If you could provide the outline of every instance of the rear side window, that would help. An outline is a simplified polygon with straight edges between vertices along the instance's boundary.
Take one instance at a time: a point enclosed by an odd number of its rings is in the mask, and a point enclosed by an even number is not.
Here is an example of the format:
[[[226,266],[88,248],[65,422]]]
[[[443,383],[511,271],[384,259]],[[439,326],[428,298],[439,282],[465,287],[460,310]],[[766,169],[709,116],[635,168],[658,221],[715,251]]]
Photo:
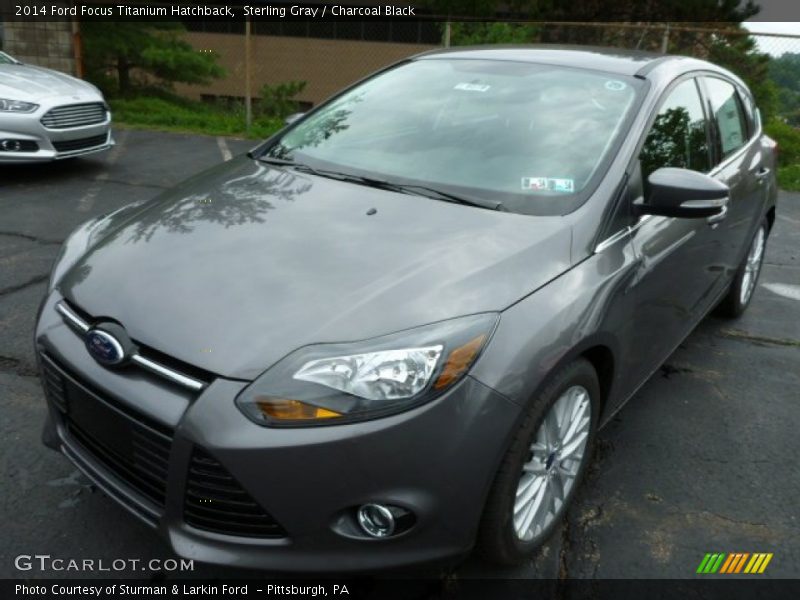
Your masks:
[[[758,113],[753,100],[749,93],[745,90],[739,87],[738,93],[744,107],[744,110],[748,125],[748,137],[752,137],[757,130],[759,125],[758,120]]]
[[[663,167],[685,168],[705,173],[710,170],[709,151],[706,120],[699,92],[694,79],[688,79],[679,84],[669,92],[662,104],[647,136],[640,155],[642,174],[645,181],[652,172]]]
[[[717,78],[709,77],[704,79],[713,116],[718,132],[722,158],[726,158],[745,145],[748,138],[745,117],[740,100],[734,86],[727,82]]]

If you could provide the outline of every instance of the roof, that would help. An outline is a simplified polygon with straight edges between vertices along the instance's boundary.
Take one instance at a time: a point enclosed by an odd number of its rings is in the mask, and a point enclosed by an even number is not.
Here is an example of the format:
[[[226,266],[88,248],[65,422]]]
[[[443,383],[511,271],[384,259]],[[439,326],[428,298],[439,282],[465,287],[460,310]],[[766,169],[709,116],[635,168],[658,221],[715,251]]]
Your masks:
[[[543,63],[561,66],[579,67],[616,74],[633,76],[642,71],[649,71],[660,63],[676,60],[687,60],[683,57],[673,56],[649,52],[635,51],[613,48],[585,46],[543,45],[492,45],[490,46],[465,46],[431,51],[417,56],[418,59],[433,59],[443,56],[450,58],[467,59],[498,60]]]

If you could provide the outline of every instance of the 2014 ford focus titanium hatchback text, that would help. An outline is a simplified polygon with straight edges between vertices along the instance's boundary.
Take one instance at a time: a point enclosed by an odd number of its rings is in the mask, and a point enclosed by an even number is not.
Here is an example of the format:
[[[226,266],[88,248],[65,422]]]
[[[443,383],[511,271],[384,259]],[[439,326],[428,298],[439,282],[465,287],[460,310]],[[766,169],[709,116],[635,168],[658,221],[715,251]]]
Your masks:
[[[82,225],[64,244],[39,315],[35,341],[50,410],[44,437],[110,496],[164,535],[179,555],[208,562],[286,571],[362,570],[459,557],[477,545],[491,560],[520,563],[545,540],[566,510],[588,465],[595,431],[615,413],[712,308],[737,317],[752,299],[775,210],[775,143],[763,134],[751,93],[736,75],[701,60],[607,51],[528,47],[454,50],[422,55],[385,69],[291,123],[252,152],[212,169],[143,204],[125,208]]]

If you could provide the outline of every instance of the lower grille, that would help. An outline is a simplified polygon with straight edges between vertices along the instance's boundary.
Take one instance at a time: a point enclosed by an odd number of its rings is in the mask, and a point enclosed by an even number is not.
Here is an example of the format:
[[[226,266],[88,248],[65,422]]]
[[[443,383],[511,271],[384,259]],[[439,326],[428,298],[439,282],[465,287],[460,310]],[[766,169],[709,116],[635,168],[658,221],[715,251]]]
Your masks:
[[[67,406],[65,384],[64,378],[59,371],[52,366],[48,361],[42,360],[42,380],[46,396],[62,412],[67,412]]]
[[[68,152],[81,150],[99,146],[106,144],[108,137],[107,134],[74,140],[60,141],[56,141],[52,142],[55,149],[59,152]]]
[[[285,531],[238,483],[234,478],[223,466],[204,450],[196,447],[190,459],[184,507],[184,518],[187,524],[200,529],[230,535],[253,537],[286,537]]]
[[[118,451],[96,438],[72,421],[68,420],[68,430],[77,442],[123,481],[161,507],[165,506],[169,453],[169,443],[149,435],[138,429],[132,429],[132,456]]]
[[[70,438],[123,483],[162,509],[165,505],[169,459],[172,440],[171,431],[128,407],[119,405],[79,379],[76,375],[45,354],[42,358],[44,383],[49,397],[61,410],[66,412],[65,423]]]

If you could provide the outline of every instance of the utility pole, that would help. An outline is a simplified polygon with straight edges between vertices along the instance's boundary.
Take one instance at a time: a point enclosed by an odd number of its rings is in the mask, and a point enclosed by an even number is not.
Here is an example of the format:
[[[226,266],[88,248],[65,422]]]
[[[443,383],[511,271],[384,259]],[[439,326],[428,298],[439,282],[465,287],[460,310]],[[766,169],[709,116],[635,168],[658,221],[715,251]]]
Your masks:
[[[79,22],[77,18],[71,18],[71,31],[73,56],[75,67],[75,76],[82,80],[85,75],[85,70],[83,58],[83,46]],[[70,5],[75,7],[75,2],[73,0]]]
[[[252,125],[252,92],[251,69],[251,18],[247,17],[245,23],[245,108],[246,130],[249,135]]]
[[[662,38],[661,53],[666,54],[668,50],[669,38],[670,28],[669,23],[666,23],[666,26],[664,30]]]

